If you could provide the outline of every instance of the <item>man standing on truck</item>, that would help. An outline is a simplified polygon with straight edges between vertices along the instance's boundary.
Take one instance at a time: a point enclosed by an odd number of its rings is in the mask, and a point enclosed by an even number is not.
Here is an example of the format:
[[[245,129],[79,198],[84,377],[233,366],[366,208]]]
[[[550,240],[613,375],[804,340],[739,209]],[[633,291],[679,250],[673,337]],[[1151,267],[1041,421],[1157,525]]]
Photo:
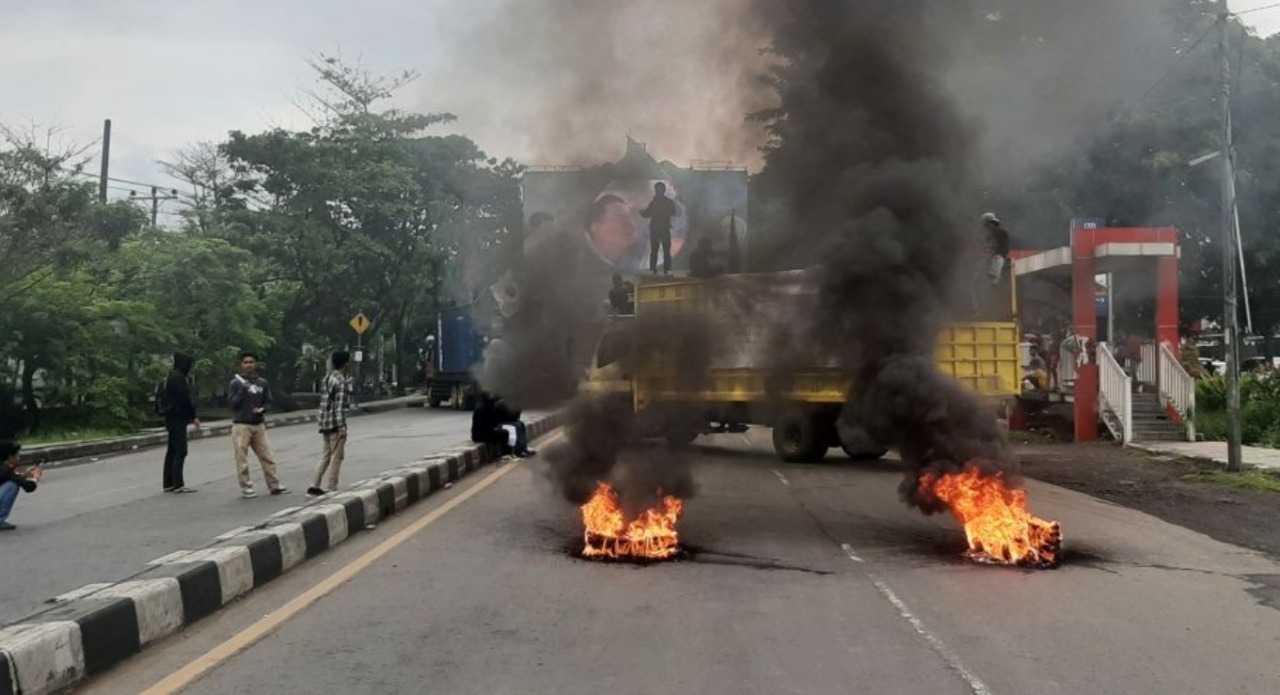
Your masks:
[[[1010,241],[1009,234],[995,214],[990,212],[983,215],[982,219],[987,235],[987,243],[989,254],[989,272],[992,285],[998,285],[1002,279],[1004,271],[1008,263],[1010,251]]]
[[[640,212],[640,217],[650,220],[650,272],[657,275],[657,260],[659,248],[663,250],[664,273],[671,276],[671,242],[672,220],[679,216],[679,211],[674,201],[666,195],[667,185],[660,181],[654,184],[655,195],[647,207]]]

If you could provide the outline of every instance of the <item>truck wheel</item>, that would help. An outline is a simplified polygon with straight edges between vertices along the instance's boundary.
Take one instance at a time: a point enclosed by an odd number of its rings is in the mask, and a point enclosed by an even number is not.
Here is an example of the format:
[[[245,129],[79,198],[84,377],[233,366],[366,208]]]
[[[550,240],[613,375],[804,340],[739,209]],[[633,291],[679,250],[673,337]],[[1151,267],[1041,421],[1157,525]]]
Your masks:
[[[836,429],[838,442],[840,447],[850,459],[861,461],[868,461],[880,459],[888,453],[888,449],[880,445],[870,436],[865,427],[858,423],[849,421],[842,417],[837,423]]]
[[[859,461],[869,461],[881,459],[888,453],[888,449],[852,449],[842,444],[841,448],[847,456],[851,459]]]
[[[665,435],[666,440],[670,446],[676,447],[689,446],[700,434],[698,427],[687,426],[683,426],[667,431]]]
[[[811,463],[819,462],[823,459],[828,448],[827,437],[816,416],[805,412],[798,411],[784,415],[773,426],[773,443],[775,451],[779,457],[788,462]]]

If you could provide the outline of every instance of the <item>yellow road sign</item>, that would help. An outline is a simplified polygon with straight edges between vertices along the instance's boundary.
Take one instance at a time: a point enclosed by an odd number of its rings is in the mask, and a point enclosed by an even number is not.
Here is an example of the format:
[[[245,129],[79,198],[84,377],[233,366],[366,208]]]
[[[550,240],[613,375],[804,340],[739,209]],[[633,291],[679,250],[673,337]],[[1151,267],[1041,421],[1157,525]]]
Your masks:
[[[364,334],[371,326],[373,322],[361,312],[350,320],[349,325],[359,334]]]

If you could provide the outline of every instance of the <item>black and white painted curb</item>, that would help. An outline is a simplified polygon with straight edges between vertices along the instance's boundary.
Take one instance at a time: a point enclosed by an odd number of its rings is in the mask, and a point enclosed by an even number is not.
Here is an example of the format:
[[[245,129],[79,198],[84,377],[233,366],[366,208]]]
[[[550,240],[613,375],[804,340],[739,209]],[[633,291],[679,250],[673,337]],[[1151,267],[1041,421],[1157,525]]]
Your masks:
[[[91,584],[56,598],[51,608],[0,629],[0,695],[42,695],[58,691],[111,668],[153,642],[177,632],[302,563],[494,460],[494,450],[484,446],[459,446],[391,470],[301,506],[281,510],[260,524],[228,531],[202,549],[177,551],[149,562],[147,568],[123,581]],[[560,417],[555,413],[528,422],[529,438],[544,436],[559,424]]]

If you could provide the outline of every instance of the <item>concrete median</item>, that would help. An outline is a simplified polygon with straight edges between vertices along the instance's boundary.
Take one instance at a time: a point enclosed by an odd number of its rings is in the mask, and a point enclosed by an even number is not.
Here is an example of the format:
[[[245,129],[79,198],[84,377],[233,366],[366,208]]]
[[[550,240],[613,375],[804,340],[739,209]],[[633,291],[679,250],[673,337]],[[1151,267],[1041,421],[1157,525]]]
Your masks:
[[[90,441],[24,446],[23,456],[31,461],[46,460],[53,467],[83,463],[93,459],[150,448],[166,446],[168,434],[161,430],[114,438]],[[425,407],[427,400],[426,396],[409,396],[400,398],[372,402],[350,409],[349,417],[383,412],[410,407]],[[282,427],[317,422],[318,416],[314,410],[268,415],[267,424],[269,428]],[[232,427],[231,421],[216,421],[203,424],[202,428],[189,430],[189,439],[196,440],[229,435]]]
[[[472,445],[455,447],[397,467],[354,484],[345,489],[281,511],[255,525],[238,528],[218,536],[204,547],[173,552],[149,562],[145,568],[122,580],[90,584],[55,598],[51,607],[0,629],[0,695],[40,695],[57,692],[103,671],[141,651],[146,645],[175,633],[310,559],[496,459],[492,447]],[[527,430],[531,439],[546,435],[561,423],[559,413],[530,419]]]

